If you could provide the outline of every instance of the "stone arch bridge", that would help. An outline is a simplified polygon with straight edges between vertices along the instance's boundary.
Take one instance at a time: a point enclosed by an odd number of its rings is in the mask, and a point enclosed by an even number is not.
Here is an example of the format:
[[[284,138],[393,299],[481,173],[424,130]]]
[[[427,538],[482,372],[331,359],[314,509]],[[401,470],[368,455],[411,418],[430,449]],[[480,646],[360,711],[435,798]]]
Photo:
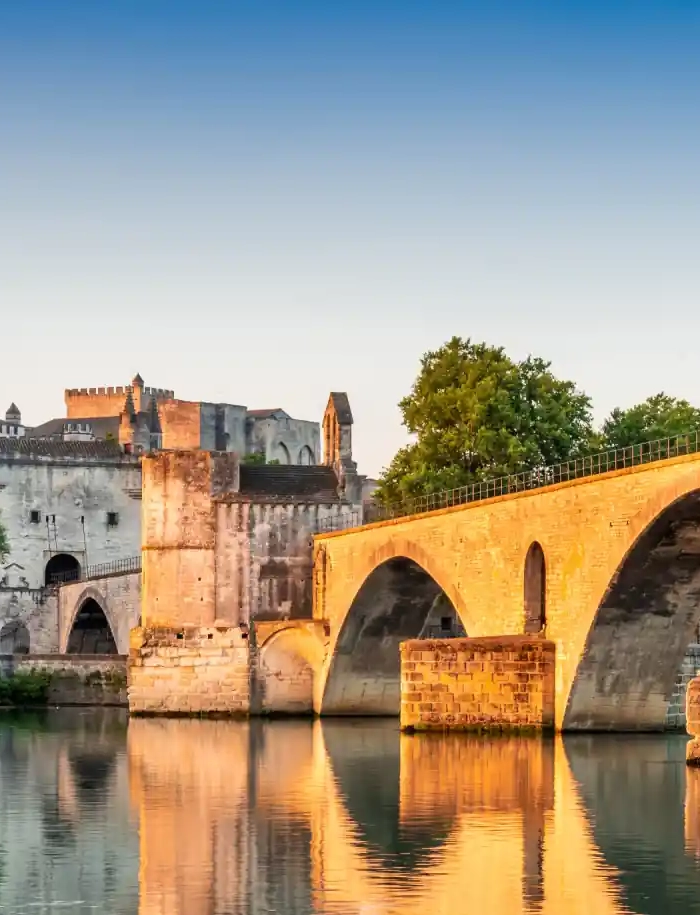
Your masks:
[[[128,654],[130,630],[139,625],[140,613],[141,571],[130,571],[62,584],[57,590],[58,650],[59,654]]]
[[[262,624],[258,636],[262,697],[268,696],[272,710],[285,710],[284,681],[293,685],[294,711],[306,705],[322,715],[397,714],[399,705],[399,642],[419,635],[438,596],[451,607],[469,636],[508,635],[538,629],[556,645],[556,722],[559,729],[663,729],[684,656],[700,625],[700,454],[690,454],[524,492],[318,536],[314,540],[314,621]]]

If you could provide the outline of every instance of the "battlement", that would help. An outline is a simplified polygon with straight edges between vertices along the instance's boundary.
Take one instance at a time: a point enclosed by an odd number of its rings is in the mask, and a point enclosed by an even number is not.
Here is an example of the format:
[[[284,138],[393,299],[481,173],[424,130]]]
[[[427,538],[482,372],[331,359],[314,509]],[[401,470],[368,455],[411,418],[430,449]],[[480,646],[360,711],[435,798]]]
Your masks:
[[[144,387],[138,375],[130,385],[118,386],[65,389],[66,418],[118,416],[124,408],[125,397],[131,395],[136,411],[148,409],[151,401],[174,400],[174,390],[157,387]]]
[[[119,395],[124,396],[128,393],[134,393],[134,386],[128,385],[126,386],[110,386],[106,387],[65,389],[65,396],[73,398],[83,396],[110,396]],[[149,387],[144,387],[142,392],[160,399],[174,399],[174,390],[161,388]]]
[[[119,386],[111,387],[83,388],[65,389],[65,397],[94,396],[107,396],[120,395],[124,396],[133,390],[132,386]]]

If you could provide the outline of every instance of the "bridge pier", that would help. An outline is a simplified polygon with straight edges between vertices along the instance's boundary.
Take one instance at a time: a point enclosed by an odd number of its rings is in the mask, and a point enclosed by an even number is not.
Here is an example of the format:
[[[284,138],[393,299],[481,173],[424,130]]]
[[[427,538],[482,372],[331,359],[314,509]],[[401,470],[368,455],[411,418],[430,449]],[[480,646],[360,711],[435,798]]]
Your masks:
[[[478,639],[416,640],[404,642],[401,647],[401,729],[411,731],[552,731],[554,727],[556,646],[551,642],[531,636],[504,636]]]
[[[700,767],[700,676],[696,676],[688,683],[686,695],[686,728],[688,733],[692,738],[688,743],[686,749],[686,761],[688,766]]]

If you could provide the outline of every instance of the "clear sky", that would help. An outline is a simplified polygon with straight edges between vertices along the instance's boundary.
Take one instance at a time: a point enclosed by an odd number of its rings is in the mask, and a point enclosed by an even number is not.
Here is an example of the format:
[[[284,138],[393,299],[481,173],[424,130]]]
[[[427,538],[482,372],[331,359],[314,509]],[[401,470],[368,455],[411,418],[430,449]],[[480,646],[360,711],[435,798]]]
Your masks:
[[[0,15],[0,408],[15,399],[30,425],[61,414],[64,387],[125,383],[139,370],[149,385],[174,388],[179,397],[283,408],[298,418],[320,419],[329,390],[348,390],[355,417],[355,452],[361,472],[376,474],[405,440],[396,403],[411,387],[422,353],[456,334],[504,345],[513,356],[542,355],[594,397],[597,417],[662,390],[700,403],[700,5],[699,1],[469,2],[250,0],[2,0]]]

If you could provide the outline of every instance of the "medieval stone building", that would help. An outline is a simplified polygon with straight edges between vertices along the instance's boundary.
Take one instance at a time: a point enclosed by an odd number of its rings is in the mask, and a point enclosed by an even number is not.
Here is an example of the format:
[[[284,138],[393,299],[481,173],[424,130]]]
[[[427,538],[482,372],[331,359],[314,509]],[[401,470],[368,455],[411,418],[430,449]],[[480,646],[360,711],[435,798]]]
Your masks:
[[[126,619],[107,625],[98,591],[94,586],[84,607],[70,609],[59,602],[55,583],[133,569],[137,576],[142,542],[142,455],[154,452],[230,452],[237,469],[237,480],[217,502],[222,544],[230,534],[231,560],[239,569],[237,605],[243,617],[306,612],[310,592],[308,575],[299,571],[308,561],[290,563],[294,570],[280,579],[278,555],[292,555],[308,538],[313,526],[340,513],[360,512],[364,479],[357,474],[351,447],[352,416],[346,394],[332,393],[323,420],[325,450],[322,456],[320,424],[291,418],[283,409],[250,410],[242,406],[176,400],[171,390],[145,387],[138,374],[130,386],[65,391],[66,416],[30,429],[0,437],[0,518],[7,532],[10,552],[0,563],[0,654],[17,651],[50,652],[89,645],[123,651],[129,627],[138,623],[140,584],[122,588],[120,612]],[[94,630],[94,638],[72,637],[69,631],[76,623],[75,609],[80,623]],[[14,404],[8,414],[7,424],[25,430]],[[72,589],[78,602],[89,592],[76,586]],[[250,546],[242,551],[234,545],[245,541]]]
[[[155,450],[210,450],[235,452],[241,455],[258,455],[266,461],[276,461],[281,464],[312,465],[321,462],[319,423],[294,419],[281,408],[262,410],[231,404],[177,400],[172,390],[145,386],[139,373],[128,386],[74,389],[65,391],[66,416],[51,420],[31,430],[32,437],[66,441],[113,440],[132,453],[143,453]]]

